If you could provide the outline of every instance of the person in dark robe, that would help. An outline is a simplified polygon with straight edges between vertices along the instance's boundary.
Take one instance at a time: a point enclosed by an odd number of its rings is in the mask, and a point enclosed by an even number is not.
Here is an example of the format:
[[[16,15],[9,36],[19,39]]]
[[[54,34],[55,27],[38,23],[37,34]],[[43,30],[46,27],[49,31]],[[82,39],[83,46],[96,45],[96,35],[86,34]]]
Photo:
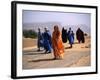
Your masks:
[[[67,29],[64,29],[64,26],[62,29],[62,39],[63,43],[66,43],[67,41],[68,36],[67,33]]]
[[[43,39],[43,35],[39,27],[38,30],[38,39],[37,43],[38,51],[40,51],[40,48],[44,46],[43,45],[44,40]]]
[[[51,34],[49,30],[48,31],[46,27],[45,29],[44,27],[45,31],[43,35],[44,41],[44,45],[45,53],[51,53],[52,47]]]
[[[71,49],[72,47],[73,42],[74,44],[74,37],[73,32],[70,27],[68,33],[68,38],[70,46]]]
[[[84,43],[85,42],[84,33],[79,27],[76,32],[76,37],[79,43],[81,42]]]

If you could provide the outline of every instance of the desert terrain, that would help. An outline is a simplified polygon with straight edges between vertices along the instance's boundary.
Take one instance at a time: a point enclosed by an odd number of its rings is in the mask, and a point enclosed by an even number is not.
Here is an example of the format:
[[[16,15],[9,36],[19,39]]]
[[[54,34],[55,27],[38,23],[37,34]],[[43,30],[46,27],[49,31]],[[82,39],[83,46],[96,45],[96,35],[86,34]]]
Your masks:
[[[48,68],[60,68],[67,67],[65,68],[70,67],[78,67],[91,66],[91,40],[89,36],[85,36],[85,43],[80,43],[80,45],[76,39],[75,42],[76,43],[74,43],[72,48],[69,48],[68,40],[67,43],[64,43],[65,50],[64,54],[64,58],[61,60],[53,60],[54,57],[53,52],[48,54],[45,54],[43,49],[42,47],[41,51],[37,51],[37,39],[25,38],[23,38],[23,58],[22,56],[23,69],[33,69]]]

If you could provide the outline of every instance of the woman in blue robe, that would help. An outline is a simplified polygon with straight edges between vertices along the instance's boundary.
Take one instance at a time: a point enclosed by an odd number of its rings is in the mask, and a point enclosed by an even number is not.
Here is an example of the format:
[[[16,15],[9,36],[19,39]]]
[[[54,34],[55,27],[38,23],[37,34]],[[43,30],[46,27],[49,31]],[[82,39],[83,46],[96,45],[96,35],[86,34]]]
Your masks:
[[[51,53],[52,46],[51,39],[51,35],[49,31],[49,29],[48,31],[46,27],[45,30],[45,31],[43,35],[44,41],[44,45],[45,53]]]
[[[71,29],[70,27],[68,33],[68,38],[70,46],[71,49],[72,47],[73,42],[74,44],[74,34],[72,30]]]

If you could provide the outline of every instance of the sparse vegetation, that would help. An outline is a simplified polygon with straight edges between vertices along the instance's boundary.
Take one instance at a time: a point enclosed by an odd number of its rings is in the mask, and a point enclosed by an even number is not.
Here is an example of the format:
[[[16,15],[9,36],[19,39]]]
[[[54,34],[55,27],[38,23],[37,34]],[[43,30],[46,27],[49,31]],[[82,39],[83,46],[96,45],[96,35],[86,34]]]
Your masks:
[[[23,36],[26,38],[37,38],[37,32],[34,30],[23,30]]]

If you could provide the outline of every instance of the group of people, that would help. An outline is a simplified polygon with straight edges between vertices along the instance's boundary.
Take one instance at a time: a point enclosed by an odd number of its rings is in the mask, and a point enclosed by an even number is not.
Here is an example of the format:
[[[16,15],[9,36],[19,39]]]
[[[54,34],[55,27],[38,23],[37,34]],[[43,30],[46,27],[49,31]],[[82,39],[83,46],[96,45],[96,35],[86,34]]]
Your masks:
[[[70,46],[70,48],[72,48],[72,44],[74,44],[74,38],[75,40],[74,35],[74,34],[72,30],[71,29],[70,27],[68,33],[66,28],[65,30],[63,26],[62,31],[62,39],[63,43],[66,43],[68,39]],[[76,38],[80,44],[80,42],[84,43],[85,42],[84,33],[79,27],[76,32]]]
[[[51,34],[47,28],[44,28],[44,30],[45,30],[43,34],[40,29],[39,27],[38,29],[38,50],[39,52],[41,47],[42,47],[45,49],[45,53],[51,53],[52,45],[51,38]]]
[[[44,33],[42,33],[40,28],[38,28],[38,51],[40,51],[41,47],[43,47],[45,51],[45,53],[51,53],[53,48],[54,58],[55,59],[63,59],[64,53],[64,47],[63,43],[66,43],[68,39],[71,49],[72,47],[73,42],[74,44],[74,34],[72,30],[71,29],[70,27],[68,32],[67,33],[67,29],[62,28],[62,34],[60,31],[58,25],[55,25],[54,28],[52,35],[49,30],[46,28],[44,28]],[[79,27],[78,30],[76,32],[76,36],[79,43],[82,41],[83,44],[85,41],[84,37],[84,33]]]

